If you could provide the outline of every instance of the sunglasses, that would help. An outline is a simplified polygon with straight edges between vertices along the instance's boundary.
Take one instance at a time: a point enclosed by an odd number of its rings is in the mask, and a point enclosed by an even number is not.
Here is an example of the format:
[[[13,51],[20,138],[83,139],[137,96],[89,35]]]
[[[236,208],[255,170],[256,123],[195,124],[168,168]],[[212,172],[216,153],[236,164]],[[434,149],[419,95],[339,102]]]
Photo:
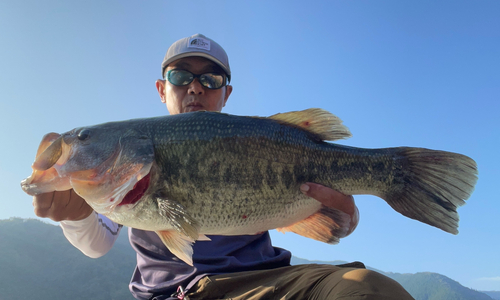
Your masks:
[[[223,74],[217,73],[208,73],[200,74],[196,75],[190,72],[185,70],[174,69],[168,71],[166,75],[167,80],[172,84],[176,86],[185,86],[189,84],[197,77],[201,85],[209,89],[219,89],[226,85],[226,78]]]

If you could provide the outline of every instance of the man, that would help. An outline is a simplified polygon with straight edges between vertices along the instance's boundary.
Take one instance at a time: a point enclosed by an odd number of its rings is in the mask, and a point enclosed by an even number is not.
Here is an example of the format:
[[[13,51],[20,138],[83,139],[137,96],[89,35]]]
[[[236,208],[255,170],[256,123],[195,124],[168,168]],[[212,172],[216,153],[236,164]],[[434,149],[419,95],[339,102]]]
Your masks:
[[[237,236],[210,236],[211,241],[199,241],[194,244],[193,268],[179,260],[168,251],[155,233],[136,229],[128,229],[131,245],[137,253],[137,266],[130,284],[131,293],[138,299],[341,299],[412,299],[400,285],[388,278],[368,270],[360,263],[351,265],[360,268],[319,265],[289,266],[291,255],[289,251],[272,247],[268,231],[257,235]],[[156,81],[156,86],[162,102],[166,105],[170,115],[201,110],[221,111],[233,90],[229,84],[231,73],[227,55],[220,45],[205,36],[199,34],[177,41],[169,48],[162,64],[162,74],[165,79]],[[35,215],[60,221],[65,235],[72,244],[91,257],[103,256],[112,246],[122,226],[94,212],[81,197],[71,190],[34,196]],[[326,205],[343,211],[351,216],[350,233],[354,230],[358,222],[358,211],[351,196],[346,196],[329,188],[308,182],[301,187],[302,192]]]

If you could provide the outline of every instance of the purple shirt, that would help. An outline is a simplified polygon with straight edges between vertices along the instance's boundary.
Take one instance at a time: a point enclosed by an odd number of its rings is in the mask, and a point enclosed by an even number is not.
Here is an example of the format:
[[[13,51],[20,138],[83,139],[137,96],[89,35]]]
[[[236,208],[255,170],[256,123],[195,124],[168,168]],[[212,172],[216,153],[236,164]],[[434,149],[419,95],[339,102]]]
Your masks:
[[[169,299],[170,295],[176,291],[178,287],[189,288],[204,276],[225,273],[276,268],[290,265],[291,253],[286,250],[272,246],[270,237],[268,232],[256,235],[232,236],[208,236],[212,241],[197,241],[193,246],[193,268],[173,255],[163,244],[155,232],[133,229],[129,228],[129,237],[132,246],[137,253],[137,265],[130,283],[130,290],[137,299],[156,299]]]

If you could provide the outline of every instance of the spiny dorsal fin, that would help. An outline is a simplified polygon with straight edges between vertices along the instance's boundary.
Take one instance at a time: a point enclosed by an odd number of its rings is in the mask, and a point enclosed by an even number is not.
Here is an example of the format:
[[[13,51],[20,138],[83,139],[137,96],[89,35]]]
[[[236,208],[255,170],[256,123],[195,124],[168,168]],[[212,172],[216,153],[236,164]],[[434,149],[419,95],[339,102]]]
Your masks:
[[[311,108],[306,110],[275,114],[269,117],[270,119],[277,120],[300,127],[319,136],[323,140],[335,140],[348,138],[352,136],[348,128],[342,124],[342,120],[336,116],[325,110],[318,108]]]

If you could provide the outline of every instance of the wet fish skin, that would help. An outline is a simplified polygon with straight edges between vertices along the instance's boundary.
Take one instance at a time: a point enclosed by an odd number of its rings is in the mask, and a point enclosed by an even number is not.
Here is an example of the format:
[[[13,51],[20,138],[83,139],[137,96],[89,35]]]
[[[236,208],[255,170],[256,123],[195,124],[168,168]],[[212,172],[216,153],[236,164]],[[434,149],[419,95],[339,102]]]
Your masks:
[[[159,139],[154,141],[154,145],[169,144],[168,151],[157,152],[157,160],[167,173],[163,175],[167,199],[186,199],[183,206],[216,205],[211,199],[221,199],[223,203],[234,201],[239,203],[244,199],[255,199],[251,206],[269,205],[268,198],[296,199],[301,197],[299,186],[306,182],[317,182],[346,194],[370,194],[384,198],[391,206],[405,215],[453,233],[457,233],[458,219],[456,208],[464,204],[464,199],[468,198],[476,181],[476,167],[472,160],[462,155],[443,151],[404,147],[379,149],[366,149],[337,145],[314,139],[309,132],[277,123],[272,120],[260,120],[257,126],[256,120],[211,113],[204,114],[213,114],[214,119],[208,122],[230,127],[221,131],[217,128],[204,129],[205,122],[193,116],[194,122],[187,116],[167,126],[168,132],[157,136],[177,140],[175,144]],[[406,204],[403,199],[405,187],[412,184],[419,184],[419,197],[433,200],[427,204],[433,207],[434,217],[426,216],[425,211],[420,212],[406,206],[419,204],[415,198]],[[451,180],[450,191],[441,191],[435,188],[432,194],[432,181]],[[448,171],[460,178],[443,177]],[[209,216],[199,215],[204,220],[210,220]],[[235,130],[240,138],[235,142]],[[439,170],[426,169],[427,165]],[[420,173],[413,174],[416,167]],[[184,135],[187,129],[190,134]]]
[[[148,126],[147,122],[142,122],[142,132],[151,132],[155,149],[156,164],[159,180],[151,180],[161,186],[150,186],[151,195],[143,197],[142,202],[157,206],[156,199],[173,199],[184,207],[187,213],[196,220],[204,234],[253,234],[302,220],[321,208],[320,202],[305,196],[299,190],[300,182],[294,182],[293,172],[298,170],[282,153],[287,150],[294,153],[295,160],[306,161],[303,150],[296,148],[299,142],[277,146],[266,136],[275,131],[277,137],[293,141],[297,130],[301,133],[303,141],[310,141],[311,134],[295,127],[285,126],[272,120],[236,117],[218,113],[203,112],[203,116],[186,114],[165,118],[160,122]],[[117,206],[115,219],[120,219],[122,208]],[[346,231],[346,225],[341,228],[342,233]],[[144,211],[152,211],[149,205]],[[259,127],[253,124],[258,119]],[[274,128],[266,129],[266,125]],[[301,180],[312,179],[303,177]],[[317,137],[315,142],[321,142]],[[301,211],[300,215],[294,210]]]
[[[366,149],[337,145],[323,141],[349,137],[350,133],[336,117],[322,110],[312,109],[306,111],[280,114],[266,118],[241,117],[218,113],[202,112],[110,123],[77,129],[61,136],[63,153],[53,167],[63,176],[75,176],[71,183],[76,192],[82,195],[96,211],[103,213],[118,223],[137,228],[156,231],[170,250],[186,262],[190,263],[191,243],[206,234],[219,234],[226,235],[251,234],[275,228],[296,233],[329,243],[335,243],[346,234],[349,221],[345,214],[325,207],[300,193],[299,186],[305,182],[316,182],[347,194],[369,194],[381,197],[401,214],[453,233],[457,233],[458,217],[456,210],[470,196],[477,178],[477,170],[474,160],[460,154],[426,149],[405,147],[378,149]],[[151,181],[141,199],[135,203],[120,205],[126,194],[146,178]],[[39,154],[34,165],[50,165],[54,160],[55,150],[46,150]],[[21,184],[27,193],[51,188],[29,178]],[[80,141],[77,135],[84,130],[91,133],[88,140]],[[85,163],[86,169],[77,170]],[[108,181],[120,182],[117,186]]]

